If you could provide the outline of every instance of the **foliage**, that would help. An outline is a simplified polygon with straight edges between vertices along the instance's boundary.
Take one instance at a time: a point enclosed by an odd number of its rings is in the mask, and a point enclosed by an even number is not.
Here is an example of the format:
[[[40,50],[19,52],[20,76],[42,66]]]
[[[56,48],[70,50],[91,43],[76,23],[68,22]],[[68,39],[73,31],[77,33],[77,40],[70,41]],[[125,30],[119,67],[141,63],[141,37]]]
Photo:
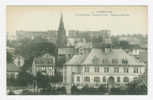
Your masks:
[[[113,95],[127,95],[128,93],[126,89],[122,89],[122,87],[115,87],[117,88],[113,87],[115,88],[111,88],[110,94]]]
[[[16,80],[14,77],[7,77],[7,86],[17,86],[18,84],[17,78]]]
[[[63,65],[66,61],[66,60],[65,56],[58,56],[57,59],[56,66],[58,67]]]
[[[55,75],[49,78],[51,83],[56,83],[64,81],[63,80],[63,78],[61,74],[57,72],[55,72]]]
[[[47,41],[47,40],[41,38],[37,38],[33,40],[25,38],[25,39],[19,42],[21,42],[21,46],[20,44],[16,49],[16,53],[24,57],[25,61],[25,63],[23,67],[25,67],[25,69],[27,69],[31,68],[34,57],[36,57],[40,56],[45,53],[49,53],[55,56],[57,54],[57,50],[55,44],[52,43]]]
[[[9,52],[7,50],[7,63],[12,63],[13,61],[13,55]]]
[[[143,83],[144,81],[140,79],[136,79],[138,80],[135,80],[132,82],[128,84],[128,90],[127,88],[128,94],[132,94],[135,95],[133,94],[137,95],[135,94],[139,95],[143,95],[147,94],[147,86]]]
[[[18,75],[17,80],[19,86],[27,86],[32,84],[33,80],[33,75],[32,75],[24,70],[21,70]]]
[[[23,90],[22,93],[22,95],[33,95],[34,93],[28,90]]]
[[[81,89],[78,89],[77,86],[72,86],[71,90],[72,92],[72,94],[80,95],[84,94],[89,95],[101,95],[107,93],[107,88],[103,85],[102,85],[98,88],[88,87],[87,85],[85,86]]]
[[[49,87],[44,89],[38,94],[43,95],[59,95],[66,94],[66,90],[65,87],[61,87],[57,88],[53,87]]]
[[[50,86],[49,83],[49,76],[45,75],[44,75],[40,72],[38,72],[36,77],[37,83],[38,88],[46,88]]]
[[[9,95],[15,95],[13,91],[9,91],[8,94]]]

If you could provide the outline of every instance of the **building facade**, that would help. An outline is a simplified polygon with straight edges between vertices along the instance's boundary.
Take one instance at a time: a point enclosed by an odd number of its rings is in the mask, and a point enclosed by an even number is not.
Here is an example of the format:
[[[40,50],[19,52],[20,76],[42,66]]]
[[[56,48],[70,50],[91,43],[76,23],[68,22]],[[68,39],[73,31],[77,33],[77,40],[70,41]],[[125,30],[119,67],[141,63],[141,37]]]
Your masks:
[[[107,46],[103,48],[92,48],[90,52],[84,54],[74,55],[69,61],[65,63],[63,71],[63,76],[64,84],[69,88],[73,85],[75,85],[79,87],[82,87],[87,85],[90,87],[97,87],[103,84],[104,85],[108,88],[116,87],[127,84],[141,75],[145,72],[146,66],[145,64],[140,62],[132,56],[128,55],[124,50],[120,49],[113,49]]]
[[[19,55],[17,55],[14,59],[14,64],[19,67],[22,67],[24,64],[24,57],[23,57]]]
[[[48,53],[45,54],[39,57],[35,58],[34,58],[32,66],[32,72],[35,77],[39,71],[40,72],[45,75],[52,76],[56,75],[55,74],[55,57],[51,55]]]
[[[57,31],[55,30],[41,31],[27,31],[19,30],[21,31],[16,31],[17,40],[22,40],[27,38],[32,40],[35,39],[40,38],[48,40],[49,42],[56,43],[57,35]]]
[[[16,79],[19,73],[20,69],[20,68],[13,63],[8,63],[7,66],[7,78],[15,78]]]

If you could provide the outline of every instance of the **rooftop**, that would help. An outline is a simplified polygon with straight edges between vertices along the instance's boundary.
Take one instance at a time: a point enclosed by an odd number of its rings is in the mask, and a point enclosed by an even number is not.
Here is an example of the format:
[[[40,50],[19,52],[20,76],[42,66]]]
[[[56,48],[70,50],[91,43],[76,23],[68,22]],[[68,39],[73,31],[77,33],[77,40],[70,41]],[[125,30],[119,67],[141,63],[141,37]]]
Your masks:
[[[10,63],[8,64],[7,65],[7,72],[19,72],[20,68],[15,65],[16,64]]]
[[[128,60],[128,64],[126,65],[143,65],[145,64],[140,62],[132,56],[128,55],[124,50],[120,49],[112,49],[112,51],[108,53],[106,53],[101,49],[97,48],[93,48],[88,54],[80,55],[74,55],[69,61],[64,64],[67,65],[115,65],[112,62],[113,59],[117,59],[118,60],[118,64],[116,65],[122,65],[122,59],[126,59]],[[107,64],[104,62],[102,61],[104,60],[106,61],[107,59]]]

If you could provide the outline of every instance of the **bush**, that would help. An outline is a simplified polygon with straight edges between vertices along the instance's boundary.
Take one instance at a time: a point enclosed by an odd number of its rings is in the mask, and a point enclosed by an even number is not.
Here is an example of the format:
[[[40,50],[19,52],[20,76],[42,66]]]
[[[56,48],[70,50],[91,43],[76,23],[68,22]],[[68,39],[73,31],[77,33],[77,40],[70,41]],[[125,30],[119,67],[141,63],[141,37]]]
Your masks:
[[[106,93],[107,92],[107,88],[103,85],[102,85],[98,88],[88,87],[87,85],[85,86],[81,89],[79,89],[75,86],[72,86],[71,90],[72,92],[72,94],[81,95],[81,94],[92,95],[101,95]]]
[[[121,94],[121,89],[119,88],[111,88],[111,94],[116,94],[114,95],[118,94]]]
[[[34,94],[34,93],[28,90],[23,90],[22,93],[22,95],[30,95]]]
[[[9,95],[15,95],[13,91],[9,91],[8,94]]]
[[[59,95],[66,94],[66,90],[65,87],[56,88],[54,87],[48,87],[50,88],[46,88],[41,91],[40,90],[40,95]]]

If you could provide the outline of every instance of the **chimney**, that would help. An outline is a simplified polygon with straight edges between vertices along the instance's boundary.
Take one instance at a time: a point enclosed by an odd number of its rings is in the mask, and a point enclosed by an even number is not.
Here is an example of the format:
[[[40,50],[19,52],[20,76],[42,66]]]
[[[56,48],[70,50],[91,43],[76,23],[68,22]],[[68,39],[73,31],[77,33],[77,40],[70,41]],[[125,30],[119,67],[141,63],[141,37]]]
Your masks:
[[[111,39],[110,38],[106,38],[105,40],[104,38],[103,49],[105,53],[110,53],[112,50],[112,46]]]

